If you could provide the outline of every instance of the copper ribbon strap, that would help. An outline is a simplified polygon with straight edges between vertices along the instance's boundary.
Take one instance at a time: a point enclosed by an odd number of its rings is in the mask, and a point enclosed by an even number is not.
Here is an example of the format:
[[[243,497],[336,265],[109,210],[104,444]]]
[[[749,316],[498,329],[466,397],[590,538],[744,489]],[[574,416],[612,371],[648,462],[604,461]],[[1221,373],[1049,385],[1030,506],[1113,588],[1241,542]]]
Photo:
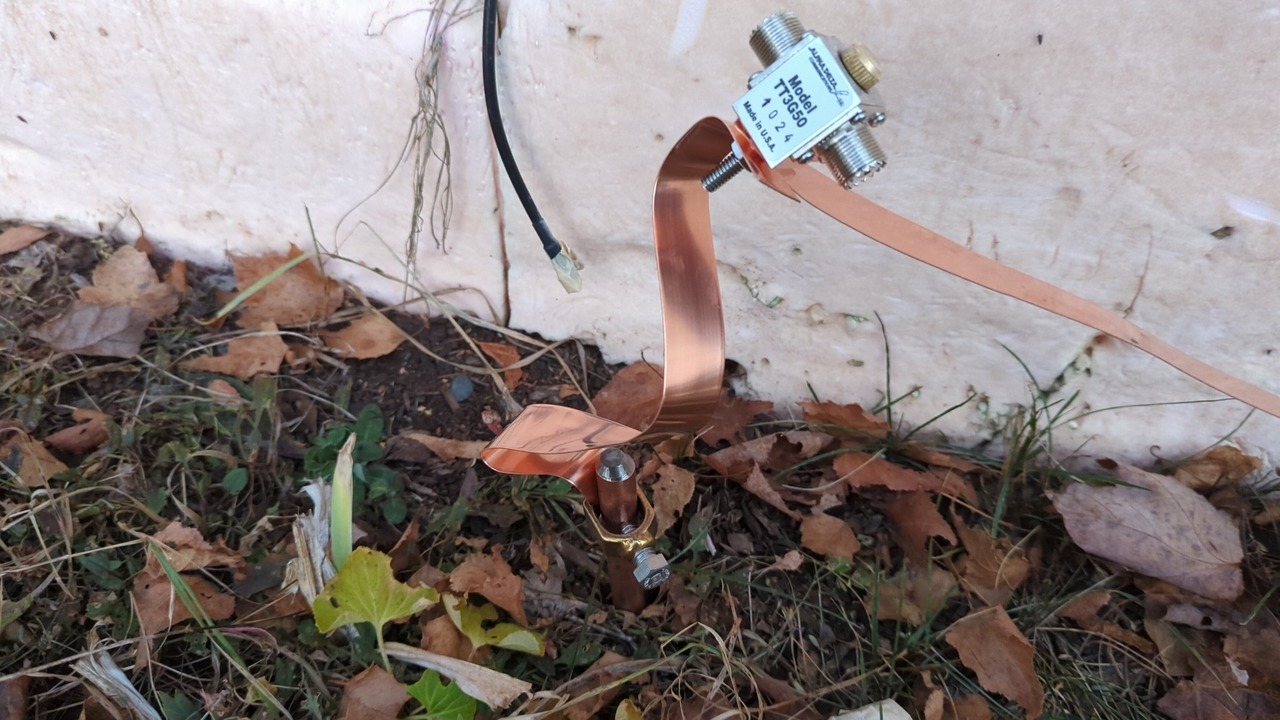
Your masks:
[[[555,475],[571,481],[591,503],[596,503],[594,468],[598,454],[606,447],[628,443],[650,434],[698,431],[711,415],[719,396],[724,360],[724,332],[707,196],[699,181],[723,158],[736,138],[758,180],[783,195],[807,203],[850,228],[894,250],[963,279],[1093,328],[1143,351],[1216,390],[1274,416],[1280,417],[1280,397],[1194,358],[1121,317],[1082,298],[974,252],[845,189],[815,169],[789,160],[772,171],[761,161],[741,127],[708,117],[696,124],[672,149],[659,173],[654,199],[654,233],[659,265],[666,359],[663,400],[656,417],[645,428],[635,429],[562,406],[538,405],[528,407],[481,455],[485,462],[502,473]]]
[[[632,428],[572,408],[550,405],[529,405],[481,455],[491,468],[503,473],[553,475],[570,481],[593,505],[598,501],[594,475],[597,458],[604,449],[654,435],[699,431],[714,411],[720,395],[724,362],[724,324],[712,235],[708,193],[701,187],[701,179],[719,164],[733,138],[722,120],[707,118],[696,123],[674,146],[659,170],[653,203],[654,235],[659,274],[665,354],[662,401],[656,414],[643,428]]]

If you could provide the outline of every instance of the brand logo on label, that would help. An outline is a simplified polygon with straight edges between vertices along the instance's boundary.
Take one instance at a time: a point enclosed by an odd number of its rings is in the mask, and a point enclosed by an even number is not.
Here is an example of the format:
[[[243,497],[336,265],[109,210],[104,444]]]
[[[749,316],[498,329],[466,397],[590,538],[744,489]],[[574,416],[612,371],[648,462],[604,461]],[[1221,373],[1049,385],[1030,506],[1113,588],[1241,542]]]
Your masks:
[[[810,62],[827,89],[836,99],[839,106],[844,107],[850,93],[838,83],[835,76],[828,66],[826,61],[819,52],[817,45],[811,45],[808,49],[810,57]]]

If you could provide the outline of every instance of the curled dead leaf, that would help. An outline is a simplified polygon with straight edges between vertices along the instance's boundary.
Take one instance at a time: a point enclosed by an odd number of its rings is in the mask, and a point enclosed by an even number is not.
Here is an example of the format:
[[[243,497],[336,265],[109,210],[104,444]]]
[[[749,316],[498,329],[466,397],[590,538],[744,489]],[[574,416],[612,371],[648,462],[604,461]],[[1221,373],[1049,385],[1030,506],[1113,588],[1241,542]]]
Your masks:
[[[1042,714],[1044,705],[1044,690],[1034,670],[1035,650],[1001,607],[979,609],[955,623],[945,636],[945,641],[958,651],[962,665],[973,671],[984,689],[997,693],[1019,704],[1026,712],[1028,720],[1033,720]]]
[[[720,450],[704,458],[711,467],[724,476],[740,481],[748,477],[754,469],[777,470],[785,469],[798,462],[812,457],[827,448],[835,440],[828,434],[811,431],[791,431],[764,436]]]
[[[832,435],[845,439],[865,440],[870,439],[882,439],[888,435],[889,427],[885,421],[867,412],[858,404],[843,405],[831,402],[800,402],[805,422]]]
[[[598,415],[635,429],[641,429],[645,423],[655,416],[662,397],[663,376],[662,367],[641,361],[621,368],[595,396],[592,401]]]
[[[1084,592],[1059,611],[1060,615],[1072,620],[1084,630],[1095,632],[1127,645],[1146,655],[1153,655],[1156,651],[1155,644],[1135,632],[1125,629],[1115,622],[1103,619],[1098,614],[1110,601],[1112,594],[1108,591]]]
[[[1076,482],[1051,498],[1056,509],[1063,517],[1071,539],[1085,551],[1207,597],[1222,600],[1235,600],[1245,589],[1240,566],[1244,553],[1239,534],[1228,515],[1213,507],[1209,501],[1173,478],[1153,474],[1128,466],[1119,466],[1118,476],[1127,486],[1091,486]]]
[[[344,688],[338,714],[339,720],[394,720],[410,698],[403,685],[391,673],[377,665],[372,665],[347,682]]]
[[[320,334],[326,346],[337,355],[353,359],[369,359],[382,357],[394,351],[406,339],[402,330],[381,313],[373,312],[352,322],[339,331],[324,331]]]
[[[19,225],[0,232],[0,255],[4,255],[18,251],[49,235],[53,231],[31,225]]]
[[[494,546],[489,555],[479,554],[470,555],[450,573],[450,587],[456,593],[477,593],[508,612],[520,625],[527,626],[528,622],[524,608],[525,592],[523,582],[514,575],[510,567],[501,555],[500,546]]]
[[[24,486],[31,488],[46,487],[54,475],[65,471],[69,468],[50,453],[43,443],[30,437],[23,431],[15,427],[0,428],[0,461],[10,468],[16,468],[19,479]]]
[[[967,554],[958,564],[961,579],[966,590],[978,596],[988,605],[1004,605],[1011,598],[1013,591],[1025,581],[1033,567],[1022,547],[1016,547],[1005,537],[996,538],[982,529],[968,527],[957,517],[952,517],[956,532]]]
[[[175,589],[163,571],[153,567],[145,567],[134,579],[130,595],[142,635],[153,635],[193,617],[186,604],[179,598]],[[183,574],[183,579],[190,588],[198,604],[209,618],[216,621],[231,618],[235,610],[235,598],[223,593],[207,580],[197,574]]]
[[[1239,484],[1245,477],[1262,468],[1262,460],[1247,455],[1237,448],[1229,445],[1222,445],[1211,449],[1179,466],[1175,473],[1177,480],[1193,490],[1205,491],[1220,487]]]
[[[326,276],[319,265],[312,257],[295,265],[268,283],[242,303],[237,324],[243,327],[259,327],[266,323],[282,326],[308,324],[326,319],[341,306],[344,297],[341,286]],[[278,270],[281,266],[304,255],[296,246],[291,246],[287,255],[275,254],[249,257],[232,255],[231,260],[238,288],[243,291]]]
[[[652,485],[653,504],[655,517],[654,535],[660,537],[670,528],[681,515],[693,496],[696,478],[693,472],[675,465],[665,464],[658,469],[658,478]]]
[[[519,362],[521,358],[517,349],[510,344],[497,342],[476,342],[482,351],[497,363],[502,371],[504,384],[508,390],[515,390],[525,373],[524,369],[511,367]]]
[[[854,490],[876,487],[898,492],[925,492],[963,499],[974,504],[977,500],[976,492],[960,473],[949,471],[920,471],[904,467],[865,452],[847,452],[837,456],[833,463],[834,471]]]
[[[189,369],[229,375],[247,380],[259,374],[273,374],[278,372],[288,349],[275,325],[266,322],[259,333],[233,339],[227,342],[227,352],[219,357],[211,355],[196,358],[184,362],[183,366]]]
[[[801,543],[805,548],[829,558],[838,558],[849,560],[859,551],[860,545],[852,529],[844,520],[824,513],[806,515],[801,521]]]
[[[427,459],[414,449],[423,447],[433,455],[447,462],[458,459],[474,460],[479,458],[481,453],[489,444],[484,440],[459,440],[439,437],[419,432],[410,431],[402,433],[394,438],[388,444],[388,455],[397,459],[412,461],[422,461]]]
[[[762,574],[774,571],[781,571],[786,572],[798,570],[803,565],[804,557],[798,550],[790,550],[782,556],[777,558],[773,563],[760,573]]]
[[[140,351],[148,328],[153,319],[151,314],[129,305],[100,305],[77,300],[59,316],[33,329],[29,334],[32,338],[45,342],[57,351],[93,356],[127,358],[135,357]]]
[[[957,543],[957,537],[937,508],[936,501],[930,494],[923,492],[892,492],[883,501],[883,509],[890,522],[894,534],[908,561],[922,567],[929,559],[928,546],[929,539],[935,537],[943,539],[953,545]]]
[[[44,442],[48,446],[58,451],[75,455],[81,455],[92,451],[100,446],[108,440],[108,431],[105,423],[106,415],[95,412],[77,424],[54,433],[45,438]]]
[[[159,279],[146,254],[132,246],[124,245],[119,248],[108,258],[96,267],[92,276],[93,284],[80,290],[79,297],[82,301],[104,306],[117,305],[128,305],[150,316],[152,320],[172,315],[178,308],[180,293],[173,287]]]
[[[773,402],[748,399],[732,395],[725,389],[721,394],[720,400],[710,420],[709,426],[699,437],[709,445],[714,446],[723,441],[732,441],[741,439],[742,431],[756,416],[771,412],[774,406]]]
[[[896,575],[885,579],[863,598],[872,618],[879,621],[901,621],[917,627],[931,620],[946,604],[954,594],[957,584],[955,576],[936,564],[930,563],[922,566],[908,564]]]
[[[211,543],[205,539],[197,529],[183,526],[177,522],[172,522],[151,537],[161,548],[170,564],[178,571],[196,570],[211,567],[240,568],[244,566],[245,562],[242,556],[221,542]],[[148,555],[149,563],[155,563],[154,558]],[[159,564],[153,566],[158,570]]]

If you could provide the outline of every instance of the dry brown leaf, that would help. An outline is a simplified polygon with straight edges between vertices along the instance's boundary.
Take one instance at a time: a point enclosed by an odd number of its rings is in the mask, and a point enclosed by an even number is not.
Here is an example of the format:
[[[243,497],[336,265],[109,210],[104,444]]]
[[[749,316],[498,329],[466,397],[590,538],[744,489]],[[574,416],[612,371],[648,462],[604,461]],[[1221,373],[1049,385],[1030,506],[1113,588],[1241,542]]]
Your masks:
[[[1236,447],[1223,445],[1211,449],[1179,466],[1174,476],[1177,480],[1193,490],[1206,491],[1225,486],[1237,484],[1247,476],[1262,467],[1262,460],[1246,455]]]
[[[459,631],[455,623],[446,615],[440,615],[429,620],[423,619],[420,623],[422,634],[420,646],[423,650],[445,656],[465,660],[470,659],[474,651],[470,641]]]
[[[129,305],[115,305],[105,306],[76,300],[59,316],[30,331],[31,337],[49,344],[55,351],[106,357],[131,358],[138,354],[153,316],[149,313]]]
[[[764,717],[785,717],[789,720],[824,720],[827,716],[812,707],[812,700],[806,695],[796,691],[789,683],[775,678],[757,670],[750,681],[770,700],[769,711]],[[877,717],[876,720],[893,720],[888,713],[882,718]]]
[[[53,476],[68,469],[66,465],[52,455],[41,442],[30,437],[18,428],[0,429],[0,461],[10,468],[16,467],[18,476],[23,485],[30,488],[46,487]]]
[[[477,593],[508,612],[520,625],[527,626],[528,622],[524,608],[524,586],[521,580],[513,574],[510,567],[500,554],[501,546],[493,546],[490,555],[476,554],[471,555],[450,573],[450,587],[456,593]]]
[[[995,538],[982,529],[968,527],[957,517],[953,517],[954,528],[967,554],[958,564],[959,573],[966,590],[978,596],[988,605],[1003,605],[1007,603],[1013,592],[1029,575],[1032,565],[1022,548],[1013,546],[1007,538]]]
[[[1228,515],[1215,508],[1204,498],[1174,479],[1149,473],[1127,466],[1119,466],[1118,479],[1132,486],[1097,487],[1075,482],[1062,492],[1051,497],[1056,510],[1062,515],[1071,539],[1085,551],[1212,599],[1235,600],[1243,591],[1243,579],[1239,564],[1243,557],[1243,549],[1238,532]]]
[[[962,665],[974,671],[983,689],[997,693],[1019,704],[1026,711],[1028,720],[1033,720],[1043,714],[1044,690],[1034,670],[1035,650],[1001,607],[977,610],[954,624],[945,636],[946,642],[958,651]]]
[[[288,347],[280,336],[275,325],[268,323],[262,326],[260,334],[237,338],[227,341],[227,352],[220,356],[203,356],[181,363],[188,369],[229,375],[247,380],[264,373],[273,374],[278,372]]]
[[[117,305],[129,305],[157,319],[171,315],[177,310],[179,303],[179,293],[175,288],[160,280],[146,255],[132,246],[123,245],[95,269],[92,276],[93,284],[78,291],[80,300],[104,306]]]
[[[206,390],[214,400],[228,404],[234,404],[240,402],[242,399],[237,389],[227,381],[220,378],[215,378],[208,383]]]
[[[185,527],[175,520],[151,537],[160,544],[170,564],[179,572],[214,567],[237,568],[243,567],[245,562],[242,556],[229,548],[220,540],[216,543],[209,543],[196,528]],[[155,562],[149,557],[149,564]],[[157,563],[154,568],[160,569]]]
[[[908,561],[921,566],[929,560],[928,543],[930,537],[942,538],[953,545],[957,543],[957,536],[938,510],[934,499],[926,492],[893,492],[884,501],[883,509],[892,526],[894,534]]]
[[[325,276],[317,263],[311,258],[291,268],[243,302],[237,322],[241,327],[259,327],[264,323],[272,323],[278,326],[300,325],[328,319],[341,305],[344,296],[341,286]],[[231,259],[238,288],[242,291],[272,273],[285,263],[303,254],[296,246],[292,246],[287,256],[278,254],[249,257],[232,255]]]
[[[164,282],[174,289],[180,294],[185,294],[189,289],[189,283],[187,277],[187,270],[188,268],[186,260],[175,260],[170,267],[169,271],[165,275]]]
[[[945,605],[955,592],[956,578],[948,571],[932,563],[921,568],[909,564],[895,576],[887,578],[876,587],[874,594],[868,593],[864,599],[870,615],[878,621],[901,621],[917,627],[932,619]]]
[[[548,551],[549,547],[551,552],[555,552],[552,539],[548,536],[542,535],[531,538],[529,550],[531,566],[544,573],[548,571],[551,563],[550,554]]]
[[[1164,621],[1147,618],[1142,623],[1147,635],[1154,643],[1158,651],[1156,657],[1170,677],[1190,677],[1193,673],[1196,664],[1195,657],[1197,650],[1191,646]]]
[[[964,473],[976,472],[981,468],[974,463],[949,453],[919,445],[911,444],[901,449],[903,455],[914,460],[936,467],[949,469]]]
[[[1280,500],[1268,500],[1262,500],[1262,509],[1251,517],[1251,522],[1259,525],[1276,524],[1280,524]]]
[[[175,589],[161,569],[148,566],[135,576],[131,596],[134,610],[142,635],[152,635],[191,618],[191,614],[186,605],[178,596]],[[183,578],[194,594],[197,601],[209,618],[216,621],[228,619],[234,614],[235,600],[232,596],[222,593],[211,583],[198,575],[184,573]]]
[[[651,486],[655,519],[654,535],[660,537],[670,528],[681,515],[692,498],[697,478],[694,473],[678,466],[667,464],[658,469],[658,478]]]
[[[668,596],[673,610],[682,628],[691,626],[699,621],[699,612],[702,602],[702,598],[687,588],[684,578],[678,577],[668,582]]]
[[[611,651],[607,651],[574,681],[570,681],[575,685],[572,689],[573,697],[581,697],[618,679],[622,676],[609,671],[610,667],[616,666],[626,661],[625,657]],[[588,720],[593,717],[619,694],[623,688],[619,686],[600,693],[565,710],[565,717],[569,720]]]
[[[802,554],[796,550],[791,550],[780,557],[776,558],[775,562],[766,568],[760,573],[763,574],[772,571],[781,571],[785,572],[798,570],[802,566],[804,559]]]
[[[342,357],[354,359],[369,359],[382,357],[394,351],[406,339],[403,331],[390,320],[380,313],[374,312],[352,322],[339,331],[324,331],[320,334],[326,346],[336,354]]]
[[[481,440],[459,440],[439,437],[419,432],[405,432],[396,437],[410,441],[428,449],[431,453],[443,460],[448,461],[459,459],[474,460],[479,458],[481,451],[488,447],[488,442]]]
[[[642,429],[643,425],[655,416],[661,401],[663,377],[662,367],[641,361],[622,368],[595,396],[592,401],[598,415],[635,429]]]
[[[387,553],[391,561],[391,568],[394,573],[401,573],[407,570],[412,566],[415,570],[421,565],[421,557],[419,553],[420,524],[416,516],[401,534],[391,549]]]
[[[30,225],[20,225],[0,232],[0,256],[18,251],[49,235],[53,231]]]
[[[338,713],[339,720],[395,720],[403,706],[409,701],[410,697],[405,688],[391,673],[377,665],[372,665],[346,683]]]
[[[54,433],[45,438],[45,444],[61,452],[77,455],[81,455],[92,451],[107,441],[109,436],[105,423],[106,415],[97,412],[95,416],[87,417],[77,424]]]
[[[916,695],[913,699],[914,711],[922,720],[942,720],[945,707],[946,696],[940,688],[928,686],[917,689]]]
[[[504,384],[508,390],[515,390],[525,373],[524,369],[510,367],[521,360],[518,350],[510,344],[497,342],[476,342],[483,352],[496,362],[502,370]]]
[[[943,720],[992,720],[993,715],[986,700],[980,696],[971,694],[947,699],[942,716]]]
[[[849,487],[855,490],[871,487],[877,487],[899,492],[926,492],[960,498],[976,503],[976,493],[971,486],[960,474],[952,472],[923,472],[904,467],[867,453],[859,452],[849,452],[837,455],[832,465],[837,475],[845,480]]]
[[[800,519],[799,513],[788,506],[782,496],[763,473],[758,466],[754,466],[742,485],[749,492],[794,519]]]
[[[822,513],[807,515],[801,521],[801,543],[805,548],[829,558],[842,558],[850,561],[861,548],[853,531],[843,519]]]
[[[25,720],[27,716],[26,712],[28,691],[31,678],[26,675],[22,675],[8,680],[0,681],[0,718],[7,720]]]
[[[1225,656],[1249,673],[1249,687],[1257,687],[1267,682],[1275,691],[1280,691],[1280,629],[1273,625],[1267,626],[1262,618],[1263,614],[1241,633],[1226,636],[1223,649]]]
[[[1157,708],[1172,720],[1273,720],[1280,717],[1280,695],[1256,691],[1241,687],[1227,680],[1228,673],[1218,673],[1222,680],[1197,678],[1194,682],[1183,681],[1158,701]]]
[[[730,395],[727,390],[723,390],[718,404],[710,420],[710,427],[699,436],[707,445],[716,446],[719,442],[740,440],[742,431],[757,415],[771,412],[775,405],[770,401],[752,400]]]
[[[764,436],[723,449],[703,458],[711,467],[724,476],[741,481],[751,474],[754,468],[777,470],[789,467],[797,462],[814,456],[826,448],[833,440],[832,436],[812,431],[791,431]]]
[[[889,427],[885,421],[867,412],[858,404],[843,405],[831,402],[800,402],[805,422],[817,426],[823,431],[841,438],[861,440],[872,439],[882,439],[888,435]]]
[[[1110,591],[1094,591],[1083,593],[1059,611],[1060,615],[1074,621],[1084,630],[1098,633],[1127,645],[1146,655],[1153,655],[1156,651],[1155,643],[1134,632],[1126,629],[1114,622],[1100,618],[1097,613],[1110,602],[1111,595]]]

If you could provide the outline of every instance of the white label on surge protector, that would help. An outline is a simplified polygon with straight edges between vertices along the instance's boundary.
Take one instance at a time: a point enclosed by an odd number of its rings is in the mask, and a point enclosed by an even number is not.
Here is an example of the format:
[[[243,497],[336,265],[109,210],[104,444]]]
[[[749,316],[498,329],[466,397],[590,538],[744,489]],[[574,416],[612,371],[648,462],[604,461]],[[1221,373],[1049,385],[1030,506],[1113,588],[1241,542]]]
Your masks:
[[[812,36],[787,54],[784,63],[772,70],[734,104],[734,109],[770,167],[775,167],[792,155],[810,147],[828,134],[832,128],[852,116],[860,102],[856,88],[838,60],[819,37]]]

